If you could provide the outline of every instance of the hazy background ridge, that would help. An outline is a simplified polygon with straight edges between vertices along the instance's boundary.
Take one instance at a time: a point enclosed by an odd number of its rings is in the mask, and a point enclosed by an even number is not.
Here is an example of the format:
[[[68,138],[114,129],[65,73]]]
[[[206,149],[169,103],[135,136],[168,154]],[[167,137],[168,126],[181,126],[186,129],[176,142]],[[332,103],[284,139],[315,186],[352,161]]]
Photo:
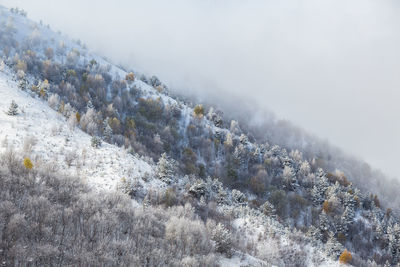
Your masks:
[[[356,155],[394,177],[400,172],[397,153],[400,149],[400,92],[400,16],[400,5],[399,1],[345,0],[319,1],[315,0],[293,1],[235,1],[156,0],[144,1],[101,1],[0,0],[0,4],[10,7],[19,6],[28,11],[28,16],[36,20],[40,19],[74,38],[79,38],[91,48],[135,69],[157,76],[175,90],[198,95],[206,99],[212,98],[230,103],[233,110],[241,107],[234,99],[242,99],[266,110],[273,110],[279,118],[289,119],[307,130]]]

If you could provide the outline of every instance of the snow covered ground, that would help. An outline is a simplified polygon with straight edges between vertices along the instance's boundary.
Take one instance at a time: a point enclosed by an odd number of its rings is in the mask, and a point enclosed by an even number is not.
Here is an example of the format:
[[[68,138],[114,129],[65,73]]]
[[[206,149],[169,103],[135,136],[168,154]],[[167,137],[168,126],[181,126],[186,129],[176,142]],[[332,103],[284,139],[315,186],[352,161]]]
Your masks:
[[[129,153],[123,148],[105,143],[99,148],[92,148],[91,143],[91,137],[78,128],[73,129],[69,128],[65,117],[50,108],[44,100],[30,96],[28,92],[21,91],[6,73],[0,72],[0,152],[4,152],[8,148],[12,148],[17,151],[21,151],[23,155],[32,159],[34,166],[44,165],[72,175],[77,175],[90,185],[100,190],[113,190],[122,178],[140,177],[146,173],[153,174],[152,166],[141,159]],[[19,116],[10,116],[6,114],[13,99],[19,105]]]

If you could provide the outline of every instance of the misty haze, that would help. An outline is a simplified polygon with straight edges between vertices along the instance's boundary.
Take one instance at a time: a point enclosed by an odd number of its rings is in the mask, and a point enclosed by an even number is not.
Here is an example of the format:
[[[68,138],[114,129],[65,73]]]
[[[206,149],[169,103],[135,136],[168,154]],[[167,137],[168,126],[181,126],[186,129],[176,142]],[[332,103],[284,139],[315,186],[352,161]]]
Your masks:
[[[397,266],[400,262],[400,168],[397,153],[400,149],[400,15],[400,2],[364,0],[241,1],[237,0],[99,1],[0,0],[0,196],[0,264],[11,266],[334,266],[341,263],[356,266]]]

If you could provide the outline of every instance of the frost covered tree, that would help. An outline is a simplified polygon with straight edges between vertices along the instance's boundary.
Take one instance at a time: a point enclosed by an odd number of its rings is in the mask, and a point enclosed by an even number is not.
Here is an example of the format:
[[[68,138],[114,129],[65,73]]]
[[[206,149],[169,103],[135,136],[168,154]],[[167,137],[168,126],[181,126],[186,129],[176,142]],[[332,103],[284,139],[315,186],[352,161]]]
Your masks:
[[[215,248],[217,252],[227,255],[229,257],[231,257],[232,253],[232,239],[231,235],[229,231],[223,224],[219,223],[218,223],[213,230],[211,234],[211,238],[215,243]]]
[[[103,122],[103,134],[105,138],[106,141],[109,142],[110,142],[113,134],[112,128],[110,126],[108,120],[109,122],[109,118],[107,117]]]
[[[400,256],[400,225],[396,222],[393,226],[389,226],[387,230],[389,244],[388,245],[388,251],[392,257],[392,263],[395,264],[399,262]]]
[[[37,86],[37,87],[39,91],[39,95],[44,98],[45,97],[46,97],[50,88],[50,84],[46,78],[44,81],[40,81],[38,85]]]
[[[328,237],[328,239],[325,245],[325,248],[328,255],[332,257],[332,259],[337,260],[343,250],[343,247],[336,239],[333,232],[329,232]]]
[[[10,105],[9,109],[6,113],[7,115],[14,116],[18,115],[18,106],[14,100],[13,99]]]
[[[261,209],[264,214],[268,216],[275,217],[276,215],[276,211],[274,205],[268,201],[266,201],[261,207]]]
[[[18,83],[18,88],[21,90],[25,91],[27,88],[27,82],[25,78],[21,78]]]
[[[299,173],[303,179],[309,175],[311,171],[311,167],[308,161],[303,161],[300,166]]]
[[[74,130],[78,123],[77,118],[76,116],[69,116],[69,119],[68,117],[67,123],[70,129],[73,130]]]
[[[194,185],[192,185],[189,189],[189,193],[198,198],[208,195],[209,193],[206,183],[202,180],[201,179],[197,179]]]
[[[172,182],[175,171],[175,165],[173,159],[171,159],[165,154],[167,153],[163,153],[159,159],[157,165],[157,174],[158,178],[165,182],[169,184],[170,183]]]
[[[324,202],[325,198],[325,193],[329,186],[328,180],[327,179],[325,175],[320,172],[318,175],[317,181],[316,182],[311,191],[311,195],[314,205],[318,206]]]
[[[342,199],[343,205],[344,207],[348,207],[352,209],[354,209],[356,204],[356,202],[354,198],[354,195],[351,194],[347,192],[346,191],[343,195]]]
[[[354,219],[355,213],[353,209],[349,207],[346,207],[345,210],[342,215],[341,220],[341,224],[343,228],[341,229],[343,234],[347,235],[348,230],[350,225],[353,223]]]
[[[331,225],[328,216],[324,210],[323,209],[319,216],[319,229],[323,235],[324,239],[327,237],[331,229]]]
[[[316,226],[311,225],[308,229],[307,234],[308,236],[312,237],[314,243],[316,243],[316,241],[320,240],[320,242],[323,238],[323,236],[319,228],[314,227]]]
[[[91,139],[91,143],[92,147],[97,148],[101,146],[101,139],[96,136],[93,136]]]
[[[87,109],[87,110],[92,109],[94,109],[94,105],[93,105],[91,100],[90,99],[87,103],[87,107],[86,105]]]
[[[239,190],[233,189],[232,192],[232,198],[233,202],[240,204],[244,204],[246,201],[246,196],[241,192]]]
[[[80,124],[83,130],[92,135],[94,135],[98,133],[98,127],[97,123],[98,119],[98,114],[97,116],[96,110],[92,109],[88,109],[86,113],[82,116],[80,120]]]
[[[241,134],[242,130],[240,129],[238,121],[232,120],[230,126],[230,131],[232,134],[236,134],[237,135]]]
[[[295,174],[293,168],[288,166],[285,166],[283,170],[282,176],[283,180],[284,188],[288,190],[293,190],[298,186]]]

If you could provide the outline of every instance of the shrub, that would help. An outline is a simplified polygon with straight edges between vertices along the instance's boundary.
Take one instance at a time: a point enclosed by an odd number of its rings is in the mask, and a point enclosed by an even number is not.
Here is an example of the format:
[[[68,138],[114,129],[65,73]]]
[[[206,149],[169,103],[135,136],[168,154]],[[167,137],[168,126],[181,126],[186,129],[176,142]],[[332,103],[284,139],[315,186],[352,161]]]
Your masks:
[[[350,263],[351,259],[352,261],[352,256],[350,252],[346,249],[342,252],[342,253],[339,258],[339,262],[342,264],[346,264]]]
[[[33,168],[33,164],[29,158],[25,158],[24,161],[24,165],[27,170],[31,170]]]
[[[3,166],[7,167],[11,174],[13,174],[17,173],[20,169],[21,165],[16,153],[12,147],[8,147],[5,153],[0,156],[0,164]]]
[[[26,153],[31,153],[34,146],[36,145],[37,141],[35,137],[31,136],[27,136],[24,138],[23,145],[23,151]]]

